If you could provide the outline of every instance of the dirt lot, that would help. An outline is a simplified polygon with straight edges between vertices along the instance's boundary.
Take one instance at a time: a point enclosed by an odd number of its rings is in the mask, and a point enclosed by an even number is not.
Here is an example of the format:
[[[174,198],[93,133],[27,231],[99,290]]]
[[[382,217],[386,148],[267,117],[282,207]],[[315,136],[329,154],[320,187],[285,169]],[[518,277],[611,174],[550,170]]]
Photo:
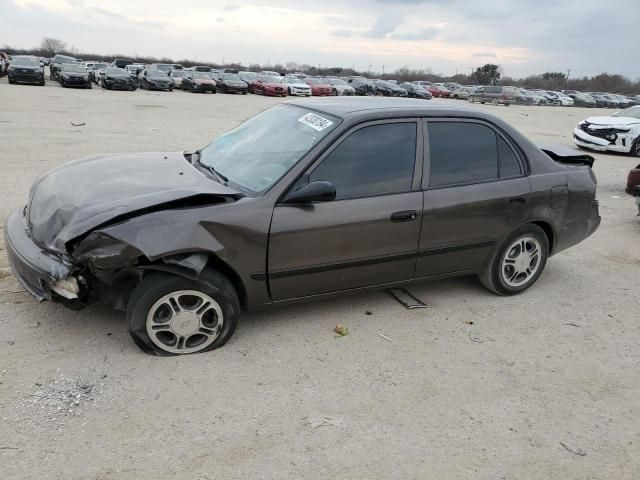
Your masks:
[[[3,251],[0,256],[0,477],[8,479],[344,479],[631,479],[640,477],[640,390],[638,379],[640,331],[636,306],[640,295],[640,224],[633,201],[623,190],[627,172],[637,161],[620,155],[595,155],[603,224],[596,234],[577,247],[551,258],[539,283],[520,296],[502,299],[485,291],[473,277],[429,283],[411,289],[430,309],[406,310],[382,291],[244,316],[235,337],[222,349],[207,354],[178,358],[155,358],[142,354],[128,336],[123,315],[98,305],[77,313],[51,303],[37,304],[11,277]],[[260,97],[64,89],[49,81],[46,88],[8,85],[6,78],[0,81],[1,218],[25,203],[32,180],[50,168],[68,160],[100,152],[154,151],[193,149],[278,100]],[[604,112],[576,108],[479,106],[505,118],[538,142],[571,144],[571,129],[580,118]],[[332,330],[337,323],[349,327],[350,335],[338,339]]]

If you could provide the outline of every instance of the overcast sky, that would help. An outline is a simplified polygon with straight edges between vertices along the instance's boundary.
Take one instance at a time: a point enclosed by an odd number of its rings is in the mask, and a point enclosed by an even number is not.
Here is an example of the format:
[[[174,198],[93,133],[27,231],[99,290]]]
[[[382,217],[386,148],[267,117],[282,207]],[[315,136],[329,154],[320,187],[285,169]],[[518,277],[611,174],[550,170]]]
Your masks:
[[[571,77],[604,73],[621,73],[633,79],[640,78],[640,0],[371,0],[107,0],[0,0],[0,46],[35,47],[44,36],[59,38],[81,51],[108,54],[148,55],[213,62],[272,63],[295,62],[326,66],[355,66],[358,70],[391,71],[406,65],[411,68],[429,68],[435,73],[453,74],[457,71],[468,73],[472,67],[488,63],[501,64],[505,75],[520,77],[540,72],[572,69]]]

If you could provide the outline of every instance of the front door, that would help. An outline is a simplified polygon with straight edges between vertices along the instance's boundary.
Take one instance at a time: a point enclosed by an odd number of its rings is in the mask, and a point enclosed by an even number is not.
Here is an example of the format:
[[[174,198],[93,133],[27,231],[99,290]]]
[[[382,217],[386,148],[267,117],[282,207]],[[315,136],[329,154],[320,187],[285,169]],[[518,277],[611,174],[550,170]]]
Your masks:
[[[311,181],[324,180],[333,183],[336,188],[336,200],[308,205],[277,205],[274,210],[270,232],[268,262],[268,279],[272,300],[278,301],[412,279],[414,275],[421,218],[422,198],[420,183],[422,164],[422,136],[418,120],[374,122],[357,127],[345,134],[324,157],[315,162],[292,188],[294,190]]]
[[[429,120],[426,144],[428,149],[424,179],[424,205],[416,277],[425,277],[457,273],[477,273],[499,241],[507,236],[526,220],[530,207],[530,184],[521,159],[507,138],[488,124],[465,120],[435,121]]]

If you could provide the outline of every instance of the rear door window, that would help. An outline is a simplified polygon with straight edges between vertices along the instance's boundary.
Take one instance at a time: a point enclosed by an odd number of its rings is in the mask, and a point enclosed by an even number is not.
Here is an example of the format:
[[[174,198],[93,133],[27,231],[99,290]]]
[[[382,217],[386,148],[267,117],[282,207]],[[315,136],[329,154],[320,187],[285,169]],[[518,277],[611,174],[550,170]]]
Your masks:
[[[430,169],[429,184],[430,188],[436,188],[494,181],[500,179],[517,177],[522,175],[519,159],[509,144],[491,128],[483,124],[470,122],[443,122],[429,121],[428,126],[428,131],[430,155]]]

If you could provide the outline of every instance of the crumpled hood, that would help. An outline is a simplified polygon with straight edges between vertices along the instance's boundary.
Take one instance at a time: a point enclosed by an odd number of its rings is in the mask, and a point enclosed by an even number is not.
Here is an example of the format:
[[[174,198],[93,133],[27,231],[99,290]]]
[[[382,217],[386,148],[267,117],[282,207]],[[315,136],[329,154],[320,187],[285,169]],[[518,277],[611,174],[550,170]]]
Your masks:
[[[238,197],[239,192],[220,184],[191,165],[180,152],[165,153],[141,153],[93,156],[64,164],[50,171],[38,179],[31,188],[27,210],[31,239],[42,248],[62,253],[66,252],[66,243],[118,217],[137,212],[143,213],[149,209],[188,198],[210,196],[212,205],[222,197]]]
[[[590,117],[583,121],[593,124],[597,125],[618,126],[632,125],[636,124],[640,124],[640,119],[632,117],[621,117],[604,116],[600,117]]]

